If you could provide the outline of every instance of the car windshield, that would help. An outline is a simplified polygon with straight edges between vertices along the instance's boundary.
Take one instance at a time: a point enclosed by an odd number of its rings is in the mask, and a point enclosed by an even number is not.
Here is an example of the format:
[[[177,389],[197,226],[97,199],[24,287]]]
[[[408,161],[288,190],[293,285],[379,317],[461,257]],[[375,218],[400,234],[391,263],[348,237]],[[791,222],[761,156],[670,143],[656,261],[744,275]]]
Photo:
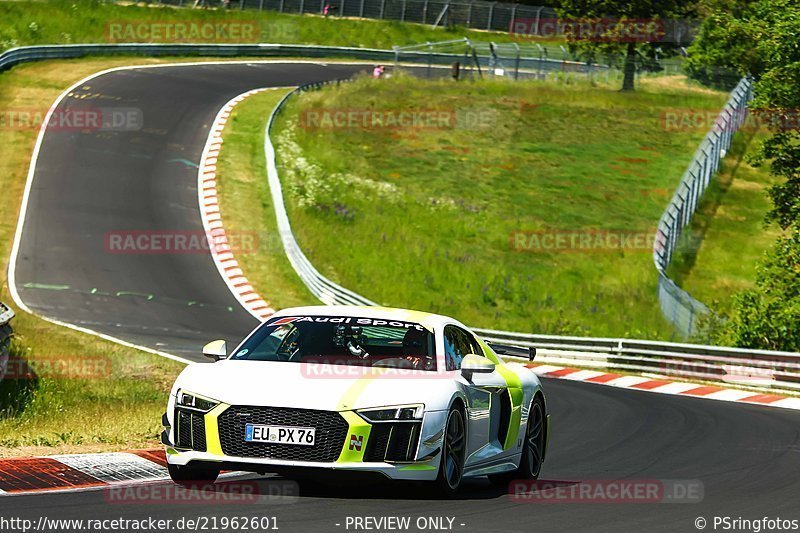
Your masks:
[[[413,369],[417,370],[436,371],[436,363],[433,334],[418,323],[367,318],[324,316],[277,317],[261,326],[230,358],[236,360],[272,361]]]

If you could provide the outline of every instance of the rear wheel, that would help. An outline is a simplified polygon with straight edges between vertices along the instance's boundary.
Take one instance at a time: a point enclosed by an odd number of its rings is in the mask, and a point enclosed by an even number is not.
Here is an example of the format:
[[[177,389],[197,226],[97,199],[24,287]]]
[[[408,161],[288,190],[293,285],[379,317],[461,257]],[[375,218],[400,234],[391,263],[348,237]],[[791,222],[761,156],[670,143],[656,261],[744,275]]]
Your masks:
[[[449,412],[445,426],[439,472],[437,478],[436,483],[441,493],[448,496],[454,495],[459,489],[463,476],[466,446],[466,426],[463,411],[455,407]]]
[[[168,472],[173,482],[187,486],[195,486],[205,484],[211,484],[215,482],[220,473],[219,468],[201,466],[184,465],[186,466],[168,464]]]
[[[489,476],[490,481],[498,485],[507,485],[515,479],[536,480],[540,473],[542,466],[545,446],[546,424],[543,401],[537,396],[532,403],[528,418],[520,463],[519,467],[513,471]]]

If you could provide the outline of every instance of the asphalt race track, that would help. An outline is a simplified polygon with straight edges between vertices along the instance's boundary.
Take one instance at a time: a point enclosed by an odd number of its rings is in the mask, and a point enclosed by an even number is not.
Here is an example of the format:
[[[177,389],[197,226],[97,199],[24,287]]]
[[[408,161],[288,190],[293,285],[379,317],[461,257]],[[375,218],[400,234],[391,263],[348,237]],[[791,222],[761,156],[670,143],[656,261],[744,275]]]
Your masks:
[[[87,133],[48,130],[39,155],[16,268],[17,288],[25,304],[40,314],[149,347],[196,359],[199,347],[210,338],[237,340],[256,324],[230,294],[208,254],[115,254],[107,251],[106,234],[119,231],[202,231],[197,201],[197,166],[210,124],[220,107],[235,95],[257,87],[284,86],[351,75],[358,66],[256,63],[174,67],[113,72],[94,79],[61,102],[61,106],[120,106],[142,109],[145,127],[137,132]],[[411,516],[413,532],[417,517],[450,517],[453,531],[697,531],[695,520],[702,516],[713,531],[713,517],[800,519],[800,413],[789,410],[662,395],[562,380],[544,380],[553,424],[549,456],[540,479],[561,482],[613,480],[676,480],[701,482],[703,491],[701,503],[622,503],[516,502],[484,480],[470,481],[458,500],[438,500],[417,485],[349,484],[345,487],[300,482],[300,497],[293,503],[233,505],[223,503],[154,505],[112,505],[103,491],[4,497],[0,501],[0,514],[31,518],[172,518],[208,516],[271,516],[282,532],[347,531],[347,517]]]

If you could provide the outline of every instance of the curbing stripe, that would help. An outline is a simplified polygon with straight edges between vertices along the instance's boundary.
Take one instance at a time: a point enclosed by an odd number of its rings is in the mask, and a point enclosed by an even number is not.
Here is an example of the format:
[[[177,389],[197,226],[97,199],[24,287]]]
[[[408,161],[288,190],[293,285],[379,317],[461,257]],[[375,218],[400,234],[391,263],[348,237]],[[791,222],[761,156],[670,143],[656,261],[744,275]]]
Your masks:
[[[216,167],[223,143],[222,132],[236,105],[250,96],[264,91],[279,88],[263,88],[248,91],[229,100],[218,113],[212,124],[202,155],[198,171],[198,200],[203,227],[206,234],[212,236],[216,245],[209,247],[215,264],[219,273],[231,292],[243,308],[260,321],[264,321],[276,312],[270,303],[255,292],[236,261],[220,216],[220,204],[216,184]]]
[[[647,392],[713,400],[767,406],[787,409],[800,410],[800,398],[773,394],[761,394],[754,392],[709,385],[703,385],[648,377],[628,376],[612,373],[604,373],[597,371],[590,371],[544,364],[533,364],[524,365],[541,377],[578,381]]]

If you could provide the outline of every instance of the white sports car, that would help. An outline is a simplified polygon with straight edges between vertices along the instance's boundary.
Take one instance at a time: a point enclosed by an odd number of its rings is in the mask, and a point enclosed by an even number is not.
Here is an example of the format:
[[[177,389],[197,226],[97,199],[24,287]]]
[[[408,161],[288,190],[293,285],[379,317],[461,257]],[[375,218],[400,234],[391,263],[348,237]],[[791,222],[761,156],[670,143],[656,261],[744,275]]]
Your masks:
[[[162,436],[170,473],[175,482],[215,481],[221,469],[290,474],[295,470],[327,469],[378,473],[390,479],[435,481],[446,494],[455,492],[465,477],[488,475],[494,482],[507,483],[513,479],[536,479],[544,462],[549,432],[549,418],[542,388],[537,376],[522,364],[502,362],[497,353],[535,356],[535,351],[487,344],[459,322],[449,317],[400,309],[342,306],[318,306],[284,309],[259,326],[228,356],[225,341],[210,342],[202,351],[216,362],[189,364],[177,378],[169,397]]]

